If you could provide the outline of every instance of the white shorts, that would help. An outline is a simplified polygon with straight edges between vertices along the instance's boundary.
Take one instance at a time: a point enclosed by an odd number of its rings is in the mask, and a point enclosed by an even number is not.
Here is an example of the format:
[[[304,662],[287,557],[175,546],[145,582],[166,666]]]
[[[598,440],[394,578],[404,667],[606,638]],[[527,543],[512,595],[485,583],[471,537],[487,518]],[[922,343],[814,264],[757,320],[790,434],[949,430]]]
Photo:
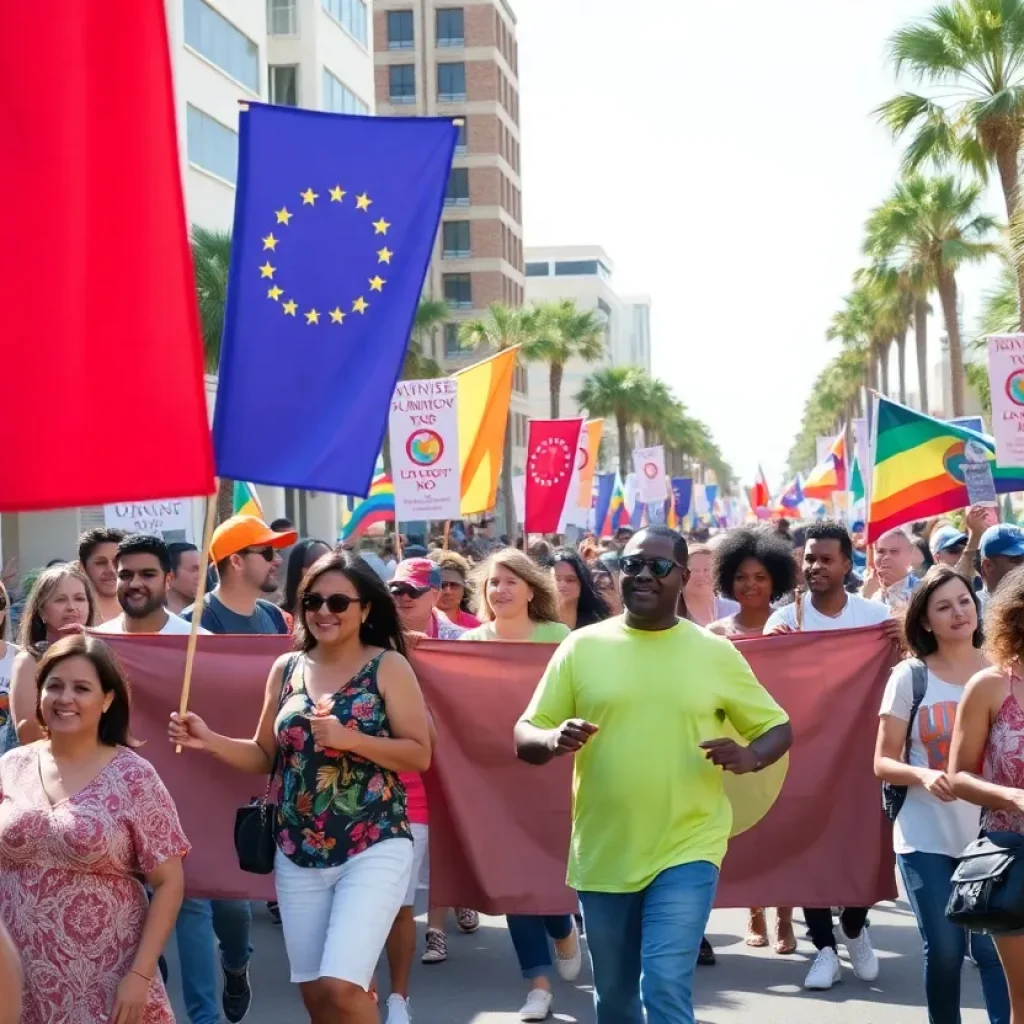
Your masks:
[[[414,841],[414,849],[412,867],[409,883],[402,906],[414,906],[417,889],[426,888],[428,883],[425,874],[429,867],[428,853],[429,849],[429,825],[410,823]]]
[[[291,982],[300,984],[326,977],[347,981],[368,990],[381,952],[408,887],[415,845],[404,838],[382,840],[338,866],[325,868],[300,868],[278,849],[275,859],[275,879],[285,945],[290,964]]]

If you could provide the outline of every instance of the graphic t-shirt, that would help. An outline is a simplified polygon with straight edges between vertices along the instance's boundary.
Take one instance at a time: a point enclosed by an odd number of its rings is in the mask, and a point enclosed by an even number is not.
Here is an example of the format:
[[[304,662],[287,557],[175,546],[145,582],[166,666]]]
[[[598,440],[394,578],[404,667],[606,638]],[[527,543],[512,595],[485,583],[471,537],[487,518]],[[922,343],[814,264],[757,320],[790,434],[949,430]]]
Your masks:
[[[893,839],[895,852],[901,854],[916,852],[958,857],[967,845],[979,835],[981,808],[963,801],[944,802],[921,786],[908,787],[907,797],[894,826]],[[909,765],[943,771],[947,770],[951,735],[958,705],[963,695],[964,687],[947,683],[929,670],[927,689],[913,724]],[[912,668],[908,661],[893,668],[884,693],[879,715],[889,715],[904,722],[909,721],[913,698]]]
[[[875,625],[887,620],[892,614],[890,607],[885,603],[868,600],[854,594],[848,594],[846,603],[840,615],[834,617],[826,615],[816,610],[809,595],[801,594],[800,601],[802,616],[802,632],[848,629]],[[776,625],[784,624],[795,630],[797,626],[797,606],[795,602],[776,610],[767,621],[764,632],[769,634]]]
[[[699,743],[722,736],[726,719],[747,742],[788,721],[788,716],[756,679],[747,662],[731,642],[684,619],[666,631],[643,631],[629,628],[621,616],[573,632],[557,649],[522,719],[542,728],[554,728],[568,718],[581,717],[600,729],[575,756],[572,838],[567,883],[578,890],[626,893],[642,890],[666,868],[698,861],[721,865],[732,823],[732,809],[723,787],[723,772],[705,757]]]
[[[238,614],[231,610],[213,593],[205,594],[201,623],[203,628],[214,634],[287,634],[289,630],[282,611],[276,606],[265,600],[257,600],[255,609],[252,615],[246,616]],[[191,622],[194,609],[193,605],[181,612],[181,617],[187,622]]]

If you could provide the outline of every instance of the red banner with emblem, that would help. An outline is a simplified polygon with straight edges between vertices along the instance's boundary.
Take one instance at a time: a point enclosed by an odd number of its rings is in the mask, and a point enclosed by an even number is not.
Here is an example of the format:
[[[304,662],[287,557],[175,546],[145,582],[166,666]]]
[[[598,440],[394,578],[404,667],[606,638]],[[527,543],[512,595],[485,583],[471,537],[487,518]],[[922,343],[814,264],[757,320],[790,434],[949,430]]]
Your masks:
[[[526,533],[557,533],[571,484],[584,421],[580,419],[560,419],[556,420],[530,420],[525,488],[525,521],[524,528]]]

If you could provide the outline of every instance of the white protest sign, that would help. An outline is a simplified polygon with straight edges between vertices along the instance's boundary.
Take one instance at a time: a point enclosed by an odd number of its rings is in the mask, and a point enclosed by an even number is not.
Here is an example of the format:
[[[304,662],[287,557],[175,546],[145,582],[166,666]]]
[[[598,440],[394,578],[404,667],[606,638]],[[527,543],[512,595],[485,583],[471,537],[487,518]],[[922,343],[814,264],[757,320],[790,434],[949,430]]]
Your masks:
[[[634,449],[633,458],[638,496],[641,502],[648,504],[664,501],[668,492],[665,468],[664,447],[660,445],[652,447]]]
[[[193,499],[188,498],[135,503],[117,503],[104,505],[104,520],[106,528],[115,528],[130,533],[140,533],[161,536],[166,543],[182,542],[193,543]]]
[[[1001,466],[1024,467],[1024,333],[1004,336],[992,336],[987,339],[990,390],[992,409],[992,426],[996,447],[996,461]]]
[[[580,419],[580,430],[577,442],[577,455],[559,524],[558,532],[564,534],[568,526],[585,526],[587,521],[587,510],[579,508],[580,479],[582,470],[588,462],[586,422]]]
[[[966,462],[962,464],[962,470],[968,493],[968,498],[970,505],[985,505],[994,506],[998,503],[992,471],[992,463],[986,460],[985,462]]]
[[[397,382],[392,398],[389,425],[392,473],[395,492],[396,520],[401,521],[459,519],[460,515],[460,472],[457,419],[457,383],[453,378]]]

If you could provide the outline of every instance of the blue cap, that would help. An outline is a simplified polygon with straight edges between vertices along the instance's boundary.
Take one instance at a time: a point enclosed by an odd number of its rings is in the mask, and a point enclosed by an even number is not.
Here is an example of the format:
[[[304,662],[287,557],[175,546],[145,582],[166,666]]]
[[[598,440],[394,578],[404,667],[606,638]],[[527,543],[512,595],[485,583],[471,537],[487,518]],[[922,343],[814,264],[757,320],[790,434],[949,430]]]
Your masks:
[[[932,554],[940,553],[967,542],[967,535],[951,525],[947,524],[935,529],[930,536],[929,545]]]
[[[979,547],[982,559],[1002,556],[1017,557],[1024,556],[1024,530],[1014,525],[1006,523],[1001,523],[988,528],[982,536]]]

